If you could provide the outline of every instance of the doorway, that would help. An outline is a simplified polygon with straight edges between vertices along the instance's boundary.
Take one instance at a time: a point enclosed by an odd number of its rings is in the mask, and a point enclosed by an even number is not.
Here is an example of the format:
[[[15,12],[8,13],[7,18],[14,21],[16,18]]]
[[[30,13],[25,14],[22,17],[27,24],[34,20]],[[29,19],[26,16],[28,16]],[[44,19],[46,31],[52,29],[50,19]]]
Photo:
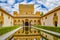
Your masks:
[[[25,26],[29,26],[29,23],[27,22],[25,22]]]
[[[57,21],[55,21],[55,25],[57,28]]]

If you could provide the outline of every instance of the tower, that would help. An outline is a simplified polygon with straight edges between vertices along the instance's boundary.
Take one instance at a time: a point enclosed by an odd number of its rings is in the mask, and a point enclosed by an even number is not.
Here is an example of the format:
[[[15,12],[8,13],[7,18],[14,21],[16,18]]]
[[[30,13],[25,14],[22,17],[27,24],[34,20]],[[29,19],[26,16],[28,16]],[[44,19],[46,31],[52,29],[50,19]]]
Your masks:
[[[19,7],[19,14],[22,15],[30,15],[34,13],[34,4],[20,4]]]

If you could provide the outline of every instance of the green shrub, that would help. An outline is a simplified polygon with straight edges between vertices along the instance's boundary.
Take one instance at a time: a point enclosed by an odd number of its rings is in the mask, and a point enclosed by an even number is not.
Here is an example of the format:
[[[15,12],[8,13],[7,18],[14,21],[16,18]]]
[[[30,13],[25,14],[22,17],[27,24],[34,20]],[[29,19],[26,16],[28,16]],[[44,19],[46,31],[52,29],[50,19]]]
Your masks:
[[[10,26],[8,27],[1,27],[0,30],[0,35],[2,35],[6,33],[15,29],[19,27],[20,26]]]
[[[36,27],[48,30],[60,33],[60,27],[58,27],[46,26],[35,25],[34,27]]]

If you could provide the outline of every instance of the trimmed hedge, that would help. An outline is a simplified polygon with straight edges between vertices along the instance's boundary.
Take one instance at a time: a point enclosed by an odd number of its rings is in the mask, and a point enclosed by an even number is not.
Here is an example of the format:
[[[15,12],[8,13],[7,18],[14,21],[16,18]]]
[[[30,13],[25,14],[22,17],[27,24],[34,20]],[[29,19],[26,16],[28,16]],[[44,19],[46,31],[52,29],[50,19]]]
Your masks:
[[[46,26],[35,25],[35,27],[36,27],[48,30],[60,33],[60,27],[58,27]]]
[[[1,27],[0,30],[0,35],[2,35],[6,33],[15,29],[19,27],[20,26],[10,26],[8,27]]]

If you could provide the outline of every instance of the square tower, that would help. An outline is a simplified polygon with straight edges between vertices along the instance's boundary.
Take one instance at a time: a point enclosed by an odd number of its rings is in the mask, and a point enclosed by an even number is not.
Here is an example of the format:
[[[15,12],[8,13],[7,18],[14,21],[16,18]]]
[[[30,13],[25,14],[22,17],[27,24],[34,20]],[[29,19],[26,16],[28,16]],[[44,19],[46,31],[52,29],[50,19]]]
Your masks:
[[[22,15],[26,15],[24,14],[29,15],[34,13],[34,4],[19,4],[19,14]]]

